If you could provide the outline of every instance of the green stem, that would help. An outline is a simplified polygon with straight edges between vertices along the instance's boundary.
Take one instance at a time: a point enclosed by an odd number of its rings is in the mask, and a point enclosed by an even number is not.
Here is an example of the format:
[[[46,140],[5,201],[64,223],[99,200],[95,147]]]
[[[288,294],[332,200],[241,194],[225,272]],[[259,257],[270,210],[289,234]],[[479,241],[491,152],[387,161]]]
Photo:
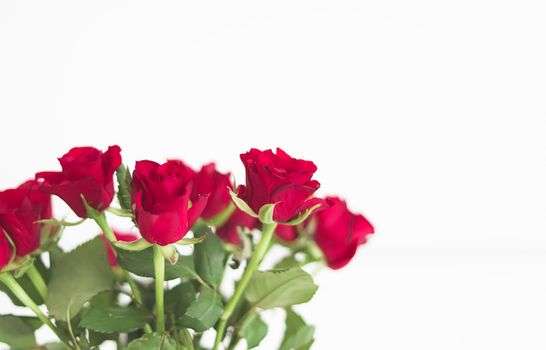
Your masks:
[[[92,217],[93,219],[97,224],[103,232],[103,233],[110,242],[116,242],[117,240],[114,233],[108,224],[104,212],[101,212],[100,215],[99,215]]]
[[[165,259],[160,250],[160,248],[157,244],[153,246],[154,258],[155,284],[156,304],[156,310],[157,332],[161,334],[165,332],[164,307],[164,283],[165,263]]]
[[[31,264],[27,271],[27,275],[42,298],[44,302],[46,301],[48,293],[48,288],[45,282],[40,273],[36,267],[33,262],[33,264]]]
[[[54,334],[58,337],[65,347],[67,349],[72,349],[72,347],[61,337],[59,332],[50,320],[41,310],[28,295],[12,275],[7,272],[3,272],[5,273],[0,273],[0,281],[4,283],[17,297],[24,305],[34,312],[39,319],[47,326],[52,330]]]
[[[133,300],[139,307],[143,307],[144,305],[140,291],[137,284],[128,272],[122,269],[123,274],[125,279],[129,285],[131,290]],[[144,332],[147,333],[152,333],[152,329],[149,324],[145,324],[144,328]]]
[[[105,213],[101,211],[100,215],[98,215],[93,217],[94,220],[103,232],[109,242],[116,242],[117,240],[113,231],[108,224]],[[129,274],[129,273],[120,267],[123,272],[125,278],[129,285],[132,292],[133,298],[135,302],[139,305],[143,305],[142,298],[138,287],[135,282]],[[144,327],[144,333],[153,333],[151,328],[147,323]],[[111,246],[113,252],[115,252],[115,248]]]
[[[221,317],[219,323],[214,346],[214,350],[218,350],[223,338],[227,323],[243,294],[253,274],[257,269],[267,252],[275,230],[276,224],[263,224],[263,227],[261,239],[257,246],[255,251],[247,265],[243,274],[231,298],[227,304]]]

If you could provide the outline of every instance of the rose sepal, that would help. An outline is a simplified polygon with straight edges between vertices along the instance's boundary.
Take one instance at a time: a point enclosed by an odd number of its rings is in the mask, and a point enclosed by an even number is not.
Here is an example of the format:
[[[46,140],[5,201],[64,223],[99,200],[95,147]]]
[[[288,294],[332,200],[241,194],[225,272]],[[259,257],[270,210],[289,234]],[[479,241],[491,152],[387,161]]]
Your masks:
[[[233,213],[235,211],[236,207],[233,203],[229,203],[229,204],[222,212],[211,218],[205,221],[208,226],[217,227],[219,227],[223,225],[230,217]]]
[[[129,251],[141,251],[148,248],[152,246],[152,244],[142,238],[141,238],[131,242],[124,242],[119,240],[115,242],[112,242],[113,245],[118,248]]]
[[[164,258],[172,265],[176,264],[178,260],[179,256],[178,252],[174,244],[169,244],[171,245],[162,246],[158,245],[160,251]]]
[[[266,204],[261,207],[259,211],[258,217],[260,221],[264,224],[272,224],[277,223],[273,220],[273,216],[275,208],[275,206],[279,203],[274,203],[270,204]]]
[[[254,211],[244,200],[238,197],[236,193],[229,189],[229,192],[233,202],[240,210],[253,217],[258,218],[260,216],[256,213]]]
[[[298,225],[307,219],[313,212],[314,211],[323,205],[322,203],[319,203],[308,209],[301,215],[287,222],[284,222],[281,224],[286,225],[290,225],[295,226],[293,225]]]
[[[180,245],[191,245],[200,243],[204,241],[207,235],[208,234],[203,234],[202,236],[198,237],[187,238],[183,238],[176,242],[175,243],[175,244]]]

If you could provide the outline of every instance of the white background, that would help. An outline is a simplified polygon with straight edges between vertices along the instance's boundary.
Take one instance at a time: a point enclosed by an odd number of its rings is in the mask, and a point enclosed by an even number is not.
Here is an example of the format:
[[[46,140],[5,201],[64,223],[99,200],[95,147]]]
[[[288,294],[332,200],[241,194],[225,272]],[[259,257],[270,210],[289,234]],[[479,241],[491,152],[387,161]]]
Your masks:
[[[240,183],[245,180],[238,155],[252,147],[266,148],[280,146],[295,156],[312,160],[318,165],[317,179],[323,184],[320,193],[345,196],[353,210],[364,213],[375,223],[377,234],[342,271],[324,271],[318,276],[319,290],[312,302],[299,308],[307,320],[318,327],[314,349],[546,349],[546,101],[546,9],[542,1],[471,1],[328,1],[170,2],[51,2],[4,1],[0,5],[0,188],[12,187],[41,170],[58,170],[57,158],[74,145],[121,145],[125,161],[132,166],[136,159],[182,158],[195,167],[215,159],[222,170],[232,170]],[[96,233],[91,222],[62,239],[65,247],[72,247]],[[260,349],[275,349],[282,327],[277,327]],[[6,297],[0,297],[0,312],[12,312]],[[69,211],[58,201],[57,213],[62,216]]]

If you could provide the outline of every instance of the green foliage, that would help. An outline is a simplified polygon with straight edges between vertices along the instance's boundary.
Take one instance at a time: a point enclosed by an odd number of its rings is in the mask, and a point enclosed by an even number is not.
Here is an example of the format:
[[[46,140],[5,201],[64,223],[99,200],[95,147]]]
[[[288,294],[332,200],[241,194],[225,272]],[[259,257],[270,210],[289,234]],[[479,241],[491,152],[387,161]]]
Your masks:
[[[131,341],[125,349],[126,350],[177,350],[177,345],[175,341],[166,334],[161,335],[157,334],[147,334],[136,340]]]
[[[94,306],[83,315],[79,325],[81,327],[88,328],[97,332],[108,333],[120,332],[125,333],[136,330],[143,327],[147,323],[151,321],[153,317],[149,311],[140,308],[132,307],[110,306]]]
[[[118,188],[117,197],[120,205],[122,209],[131,210],[131,175],[130,171],[128,167],[122,164],[116,171],[116,176],[118,184]]]
[[[41,326],[41,322],[37,319],[32,317],[28,317],[9,315],[0,315],[0,342],[7,344],[13,349],[27,349],[35,347],[36,343],[34,334],[35,330]]]
[[[39,305],[43,303],[44,301],[34,286],[27,274],[25,274],[15,279],[27,293],[35,303]],[[24,306],[16,296],[4,284],[0,283],[0,290],[7,294],[10,299],[14,305],[20,306]],[[42,276],[47,282],[49,278],[49,271],[45,267],[41,259],[39,257],[34,260],[35,265]]]
[[[253,274],[246,291],[246,297],[254,308],[270,309],[276,307],[287,307],[293,305],[307,302],[313,297],[318,287],[315,285],[311,276],[300,268],[293,268],[286,270],[257,271]]]
[[[155,277],[153,261],[153,249],[151,247],[140,251],[128,251],[120,249],[116,249],[118,254],[117,259],[119,265],[126,270],[140,276],[147,277]],[[178,260],[174,265],[166,264],[165,269],[165,281],[181,278],[194,279],[198,277],[195,271],[192,257],[180,255]]]
[[[189,306],[195,301],[197,297],[197,293],[193,283],[189,282],[183,282],[181,283],[165,293],[165,309],[167,313],[171,313],[177,319],[183,315],[186,311]]]
[[[207,237],[202,243],[195,245],[193,256],[195,268],[196,271],[203,280],[216,289],[218,288],[223,276],[227,261],[227,254],[223,247],[222,241],[215,235],[210,232],[210,228],[206,226],[202,226],[198,229],[196,229],[194,233],[196,237],[200,237],[203,235],[207,235]]]
[[[212,327],[218,320],[223,311],[223,307],[220,294],[208,288],[203,288],[203,289],[197,299],[189,306],[184,314],[178,320],[177,324],[183,327],[191,328],[198,332],[203,332]]]
[[[313,342],[314,331],[315,331],[314,327],[307,325],[301,317],[291,309],[286,309],[286,329],[283,340],[281,344],[280,350],[306,350],[310,349]]]
[[[114,278],[106,256],[106,250],[104,245],[99,236],[70,252],[58,257],[52,267],[48,298],[46,304],[51,315],[60,320],[66,320],[67,312],[74,317],[79,311],[84,303],[100,292],[111,288],[114,282]]]
[[[248,349],[254,348],[260,344],[267,334],[268,329],[267,325],[261,318],[258,313],[254,313],[244,321],[242,325],[240,330],[239,335],[245,339],[246,339]]]

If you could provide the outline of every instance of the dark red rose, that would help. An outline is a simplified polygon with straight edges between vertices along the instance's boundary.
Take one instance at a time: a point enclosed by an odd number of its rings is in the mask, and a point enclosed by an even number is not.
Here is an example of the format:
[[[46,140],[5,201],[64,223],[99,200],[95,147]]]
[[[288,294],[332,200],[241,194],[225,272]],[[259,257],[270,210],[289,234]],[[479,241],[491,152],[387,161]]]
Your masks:
[[[8,240],[3,230],[0,230],[0,271],[8,264],[12,256],[11,248]]]
[[[107,252],[107,256],[109,264],[113,267],[118,266],[115,253],[112,248],[110,243],[104,234],[102,233],[101,238],[105,245]],[[132,233],[122,233],[114,230],[114,234],[117,240],[123,242],[132,242],[137,240],[138,236]]]
[[[333,269],[338,269],[343,267],[348,264],[355,254],[358,246],[365,243],[369,235],[374,234],[374,228],[370,222],[362,215],[352,213],[348,208],[346,202],[336,197],[328,197],[327,200],[329,207],[313,215],[316,227],[314,234],[314,238],[317,244],[324,254],[328,266]]]
[[[206,220],[211,218],[221,213],[231,203],[231,199],[228,188],[232,188],[233,187],[230,180],[230,173],[224,174],[217,171],[214,163],[209,163],[211,164],[204,165],[199,172],[194,175],[193,182],[193,187],[191,197],[191,201],[194,202],[199,199],[199,196],[203,194],[209,194],[207,205],[201,215],[202,218]]]
[[[52,218],[52,213],[51,196],[40,190],[41,184],[36,181],[32,180],[24,183],[15,189],[10,189],[0,192],[0,226],[9,236],[14,243],[17,257],[21,257],[33,252],[39,248],[40,244],[40,235],[43,225],[35,221]]]
[[[137,162],[133,173],[132,188],[132,199],[135,210],[135,217],[141,234],[148,242],[161,245],[167,245],[178,241],[184,237],[205,208],[207,201],[207,195],[199,195],[188,210],[192,186],[193,170],[180,161],[176,160],[170,160],[161,165],[152,161],[145,160]]]
[[[292,158],[278,147],[276,155],[270,150],[262,151],[254,149],[240,156],[246,171],[246,185],[238,186],[238,196],[242,199],[257,213],[264,204],[278,203],[275,208],[273,219],[278,222],[286,222],[299,216],[315,205],[323,203],[323,199],[311,198],[320,185],[318,181],[311,179],[317,168],[313,162]]]
[[[82,218],[87,218],[87,213],[82,200],[81,195],[83,195],[90,206],[100,211],[108,208],[113,199],[114,195],[113,175],[116,170],[121,164],[120,148],[117,146],[110,146],[106,152],[102,152],[92,147],[79,147],[73,148],[66,154],[59,159],[62,169],[60,172],[43,172],[36,174],[36,177],[44,179],[44,190],[51,194],[57,195],[66,202],[77,215]]]
[[[291,242],[297,239],[298,236],[297,227],[293,225],[286,225],[278,224],[275,229],[275,236],[285,242]]]
[[[216,234],[223,240],[229,243],[236,245],[240,245],[241,241],[239,235],[237,231],[238,228],[242,227],[250,229],[254,228],[257,223],[257,219],[249,215],[242,211],[237,208],[226,222],[220,227],[216,230]]]

